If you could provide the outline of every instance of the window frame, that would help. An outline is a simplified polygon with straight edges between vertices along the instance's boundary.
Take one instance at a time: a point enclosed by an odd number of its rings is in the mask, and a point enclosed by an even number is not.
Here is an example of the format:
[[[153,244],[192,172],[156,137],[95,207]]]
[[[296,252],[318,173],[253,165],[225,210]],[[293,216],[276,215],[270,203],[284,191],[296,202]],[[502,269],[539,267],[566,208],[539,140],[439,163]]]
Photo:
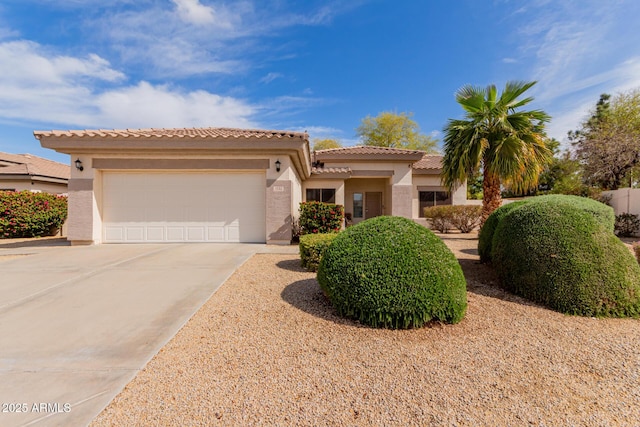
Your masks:
[[[307,188],[305,194],[306,200],[307,202],[316,201],[318,202],[335,204],[336,196],[336,192],[337,192],[335,188]],[[313,197],[309,197],[311,191],[312,192],[316,193],[311,195]]]

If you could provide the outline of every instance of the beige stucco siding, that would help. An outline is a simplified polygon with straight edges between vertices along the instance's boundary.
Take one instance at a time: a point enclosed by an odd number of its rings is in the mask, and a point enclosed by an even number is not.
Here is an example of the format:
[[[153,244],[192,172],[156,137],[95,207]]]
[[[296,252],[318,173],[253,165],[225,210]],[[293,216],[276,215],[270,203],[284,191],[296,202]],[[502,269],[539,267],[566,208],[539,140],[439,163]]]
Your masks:
[[[45,192],[55,194],[62,194],[67,193],[67,183],[59,184],[46,182],[26,180],[0,180],[0,190],[30,191],[34,191]]]

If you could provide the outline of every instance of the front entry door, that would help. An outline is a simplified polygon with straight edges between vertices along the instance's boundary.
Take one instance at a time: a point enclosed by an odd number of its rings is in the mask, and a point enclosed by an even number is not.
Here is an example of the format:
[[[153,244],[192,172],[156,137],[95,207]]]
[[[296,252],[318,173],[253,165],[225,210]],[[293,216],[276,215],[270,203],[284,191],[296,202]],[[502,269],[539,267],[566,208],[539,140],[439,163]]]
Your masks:
[[[382,215],[382,192],[365,192],[365,219],[376,217]]]

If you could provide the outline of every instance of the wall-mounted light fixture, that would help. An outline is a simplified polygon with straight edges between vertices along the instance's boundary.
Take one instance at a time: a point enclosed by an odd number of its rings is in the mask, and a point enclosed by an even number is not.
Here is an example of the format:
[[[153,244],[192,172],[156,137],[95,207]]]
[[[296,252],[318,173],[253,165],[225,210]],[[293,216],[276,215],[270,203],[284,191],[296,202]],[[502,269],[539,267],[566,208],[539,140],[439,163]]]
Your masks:
[[[276,169],[277,170],[275,171],[280,172],[281,168],[281,162],[278,160],[277,159],[275,163]]]
[[[82,164],[82,162],[79,158],[74,162],[77,170],[82,171],[84,170],[84,168]]]

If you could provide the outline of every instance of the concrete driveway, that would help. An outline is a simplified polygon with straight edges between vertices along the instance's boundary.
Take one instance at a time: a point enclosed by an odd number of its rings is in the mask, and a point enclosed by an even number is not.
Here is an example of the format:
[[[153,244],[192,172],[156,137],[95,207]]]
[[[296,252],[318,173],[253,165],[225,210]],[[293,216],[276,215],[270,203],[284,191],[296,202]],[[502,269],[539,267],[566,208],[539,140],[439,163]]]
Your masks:
[[[59,241],[59,245],[32,247],[17,245],[0,246],[0,405],[0,425],[83,426],[89,423],[175,334],[237,267],[266,245],[234,244],[180,244],[108,245],[84,247],[70,247]]]

